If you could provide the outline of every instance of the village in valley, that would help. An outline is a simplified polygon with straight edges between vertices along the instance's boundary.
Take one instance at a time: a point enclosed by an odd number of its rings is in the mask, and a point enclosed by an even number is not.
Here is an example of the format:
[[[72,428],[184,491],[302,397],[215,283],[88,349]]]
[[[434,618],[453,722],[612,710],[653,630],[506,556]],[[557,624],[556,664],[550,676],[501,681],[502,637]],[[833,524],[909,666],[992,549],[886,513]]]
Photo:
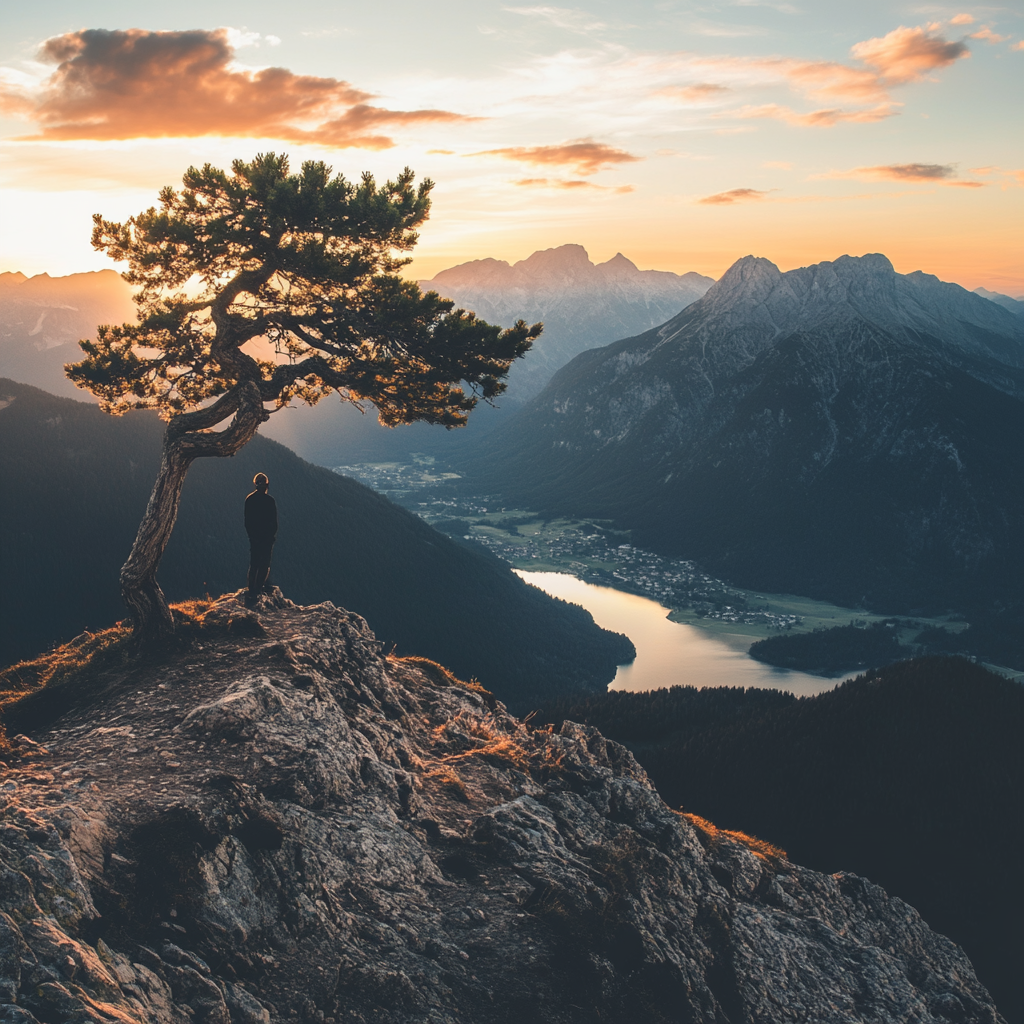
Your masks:
[[[442,532],[462,541],[479,543],[517,569],[536,572],[565,572],[591,583],[654,599],[671,611],[673,619],[692,621],[695,617],[707,625],[744,625],[759,634],[803,628],[804,617],[786,608],[772,608],[770,600],[730,586],[703,571],[691,561],[665,558],[633,545],[629,532],[615,530],[607,521],[569,518],[549,518],[527,510],[507,508],[496,498],[449,493],[446,484],[460,477],[438,465],[433,457],[418,454],[411,463],[368,463],[335,467],[335,471],[360,481],[416,514]]]

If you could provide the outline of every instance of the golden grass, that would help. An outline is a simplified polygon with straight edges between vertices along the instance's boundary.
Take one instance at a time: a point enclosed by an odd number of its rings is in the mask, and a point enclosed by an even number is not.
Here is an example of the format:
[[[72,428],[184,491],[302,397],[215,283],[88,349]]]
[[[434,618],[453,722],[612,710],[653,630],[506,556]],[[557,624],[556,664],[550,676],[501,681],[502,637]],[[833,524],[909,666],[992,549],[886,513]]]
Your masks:
[[[20,695],[53,683],[61,682],[80,671],[100,655],[124,644],[132,632],[127,625],[119,624],[104,630],[93,633],[85,633],[71,641],[35,658],[19,662],[0,671],[0,704],[9,702],[7,694]]]
[[[67,684],[87,669],[97,667],[127,653],[132,634],[128,621],[124,620],[104,630],[84,633],[70,641],[36,657],[18,662],[0,671],[0,715],[8,707],[22,698],[45,687],[55,687]],[[177,630],[186,637],[204,629],[206,615],[214,603],[212,599],[193,599],[171,604],[170,608]],[[11,750],[4,726],[0,723],[0,751]]]
[[[468,790],[462,779],[452,768],[447,765],[437,763],[424,772],[424,778],[435,781],[447,792],[461,802],[470,803],[470,798]]]
[[[393,660],[421,671],[440,685],[458,686],[476,693],[482,697],[491,711],[496,709],[496,700],[491,692],[485,689],[475,678],[467,682],[458,678],[448,669],[436,662],[424,657],[416,656],[394,657]]]
[[[737,831],[720,829],[709,821],[695,814],[683,812],[677,812],[690,823],[700,834],[708,847],[712,848],[723,840],[728,840],[739,843],[747,848],[756,856],[762,860],[775,861],[786,858],[786,851],[756,837]]]

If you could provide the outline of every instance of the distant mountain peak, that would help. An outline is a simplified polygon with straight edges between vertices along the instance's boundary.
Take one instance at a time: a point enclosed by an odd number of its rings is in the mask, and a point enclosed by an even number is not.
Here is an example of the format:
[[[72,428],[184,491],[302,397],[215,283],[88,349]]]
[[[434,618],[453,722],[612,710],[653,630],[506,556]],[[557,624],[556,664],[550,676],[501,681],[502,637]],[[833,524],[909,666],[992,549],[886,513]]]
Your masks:
[[[609,277],[618,278],[632,278],[642,273],[637,266],[619,251],[615,256],[603,263],[597,265],[596,270]]]

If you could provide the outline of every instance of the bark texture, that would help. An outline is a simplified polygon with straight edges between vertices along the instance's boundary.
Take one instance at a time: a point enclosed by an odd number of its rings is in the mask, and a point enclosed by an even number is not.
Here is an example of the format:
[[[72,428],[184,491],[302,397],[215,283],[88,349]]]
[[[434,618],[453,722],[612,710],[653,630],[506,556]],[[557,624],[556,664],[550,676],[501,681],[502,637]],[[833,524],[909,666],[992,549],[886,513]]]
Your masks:
[[[157,572],[177,517],[182,489],[190,464],[199,457],[231,457],[250,440],[270,414],[264,409],[258,383],[248,382],[235,387],[209,408],[173,417],[166,429],[159,471],[131,552],[120,573],[121,593],[127,607],[136,639],[144,642],[156,639],[173,631],[173,620],[164,595],[157,580]],[[234,418],[229,426],[220,432],[211,429],[232,414]]]

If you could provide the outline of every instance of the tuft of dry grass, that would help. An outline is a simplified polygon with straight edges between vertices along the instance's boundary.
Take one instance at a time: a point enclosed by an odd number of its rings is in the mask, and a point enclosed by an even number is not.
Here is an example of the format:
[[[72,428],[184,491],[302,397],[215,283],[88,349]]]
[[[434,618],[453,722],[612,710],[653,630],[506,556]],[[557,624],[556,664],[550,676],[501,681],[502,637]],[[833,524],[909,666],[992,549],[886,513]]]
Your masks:
[[[449,765],[437,763],[423,774],[425,778],[436,782],[450,795],[461,802],[466,803],[471,803],[469,792],[463,780]]]
[[[427,658],[418,656],[395,657],[394,660],[419,670],[423,672],[437,684],[444,686],[460,686],[481,696],[491,711],[496,710],[496,699],[492,693],[484,688],[476,679],[465,681],[459,679],[445,667]]]
[[[73,692],[85,675],[121,661],[135,652],[130,624],[126,620],[101,631],[83,633],[72,640],[34,658],[22,661],[0,670],[0,716],[4,715],[14,704],[43,690]],[[199,633],[211,629],[223,629],[223,624],[206,621],[207,614],[215,603],[211,598],[181,601],[170,605],[178,639],[187,641]],[[5,726],[0,723],[0,751],[9,752],[13,749],[7,739]]]
[[[709,821],[695,814],[683,812],[677,812],[696,829],[704,845],[711,849],[724,840],[736,842],[746,847],[758,858],[765,861],[776,861],[787,858],[786,851],[756,837],[737,831],[720,829]]]
[[[125,624],[119,623],[113,627],[94,633],[87,632],[60,646],[35,658],[22,661],[0,670],[0,716],[10,706],[29,694],[49,686],[58,686],[69,682],[87,668],[101,662],[106,662],[123,653],[131,636],[131,629]],[[11,752],[12,748],[7,736],[5,726],[0,723],[0,751]]]

